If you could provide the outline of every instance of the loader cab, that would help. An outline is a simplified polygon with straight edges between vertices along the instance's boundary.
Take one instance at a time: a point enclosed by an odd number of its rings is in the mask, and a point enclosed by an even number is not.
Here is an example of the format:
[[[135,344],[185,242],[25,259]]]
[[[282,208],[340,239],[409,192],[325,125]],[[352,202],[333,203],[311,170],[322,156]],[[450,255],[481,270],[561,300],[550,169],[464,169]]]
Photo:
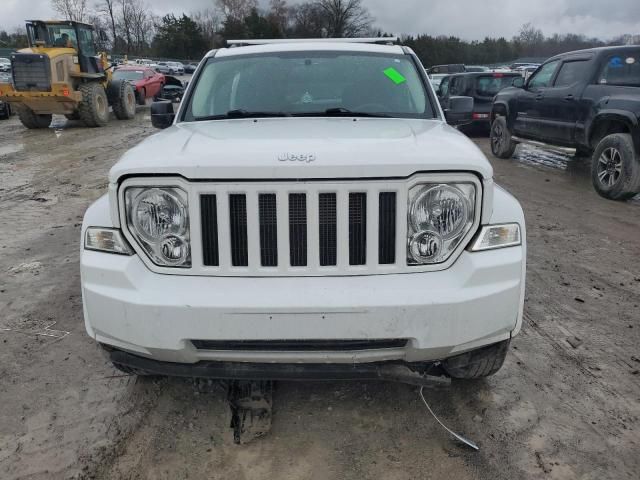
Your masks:
[[[69,48],[77,51],[78,62],[82,73],[97,74],[105,73],[102,64],[97,55],[95,30],[92,25],[77,22],[65,21],[27,21],[26,28],[30,47],[35,49],[50,48]]]

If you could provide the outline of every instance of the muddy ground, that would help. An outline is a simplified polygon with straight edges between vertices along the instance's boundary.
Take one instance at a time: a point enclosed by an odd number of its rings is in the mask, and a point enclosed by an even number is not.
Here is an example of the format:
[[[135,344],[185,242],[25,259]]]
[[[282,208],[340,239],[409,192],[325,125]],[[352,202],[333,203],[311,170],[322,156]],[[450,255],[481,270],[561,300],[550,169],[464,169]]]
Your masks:
[[[87,205],[105,192],[107,171],[122,152],[152,132],[148,110],[140,110],[136,120],[110,123],[105,129],[89,130],[60,118],[46,131],[26,131],[15,117],[0,124],[0,479],[55,479],[78,478],[119,479],[427,479],[431,478],[474,479],[637,479],[640,464],[640,200],[619,204],[600,199],[591,188],[586,162],[523,148],[515,161],[492,160],[498,181],[522,201],[528,222],[529,255],[525,321],[502,370],[492,378],[474,383],[454,383],[449,389],[426,393],[433,408],[451,427],[467,435],[481,446],[476,454],[452,440],[427,413],[414,387],[382,383],[280,383],[276,385],[273,430],[266,438],[246,446],[233,445],[224,390],[217,386],[176,379],[147,380],[121,375],[108,364],[92,340],[86,336],[83,325],[78,268],[80,222]],[[480,136],[474,140],[488,153],[488,141]]]

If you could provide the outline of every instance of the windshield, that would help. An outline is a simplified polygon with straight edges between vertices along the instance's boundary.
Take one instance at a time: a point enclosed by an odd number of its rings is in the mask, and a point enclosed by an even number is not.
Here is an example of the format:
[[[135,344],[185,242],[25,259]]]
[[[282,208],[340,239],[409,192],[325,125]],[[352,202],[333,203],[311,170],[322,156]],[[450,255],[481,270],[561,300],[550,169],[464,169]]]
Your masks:
[[[242,55],[209,59],[197,81],[196,87],[186,111],[185,120],[190,121],[223,117],[232,112],[258,116],[259,112],[266,114],[312,116],[363,114],[374,116],[421,118],[433,118],[433,113],[422,80],[409,56],[347,52],[307,52],[280,52],[256,55]]]
[[[506,76],[499,74],[492,74],[494,75],[480,76],[476,79],[476,93],[478,96],[493,97],[502,89],[512,86],[513,80],[518,77],[511,75],[510,76]]]
[[[113,74],[113,78],[120,80],[138,80],[143,79],[143,71],[123,70],[116,70]]]
[[[75,28],[71,25],[65,24],[51,24],[36,23],[32,24],[28,24],[28,31],[32,44],[42,44],[47,47],[73,48],[77,50],[78,44]]]

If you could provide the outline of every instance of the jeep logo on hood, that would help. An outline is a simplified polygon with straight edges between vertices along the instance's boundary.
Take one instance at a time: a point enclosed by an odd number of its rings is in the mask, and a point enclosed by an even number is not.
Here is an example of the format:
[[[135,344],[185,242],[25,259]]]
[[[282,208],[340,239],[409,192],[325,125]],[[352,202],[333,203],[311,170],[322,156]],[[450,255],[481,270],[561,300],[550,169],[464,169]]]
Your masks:
[[[299,162],[310,163],[316,160],[316,154],[301,154],[283,153],[278,156],[278,160],[281,162]]]

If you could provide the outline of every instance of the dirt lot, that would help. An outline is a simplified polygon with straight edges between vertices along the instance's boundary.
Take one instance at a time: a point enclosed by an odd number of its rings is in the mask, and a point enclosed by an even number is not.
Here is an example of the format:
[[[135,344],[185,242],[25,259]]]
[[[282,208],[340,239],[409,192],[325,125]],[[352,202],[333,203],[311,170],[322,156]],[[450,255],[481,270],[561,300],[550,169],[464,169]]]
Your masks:
[[[640,463],[640,200],[622,204],[601,200],[591,188],[584,162],[523,149],[516,161],[493,160],[497,180],[520,199],[527,215],[529,248],[525,323],[502,370],[488,381],[455,384],[445,391],[426,392],[433,408],[451,426],[480,444],[477,454],[456,443],[429,416],[413,386],[379,383],[280,383],[276,386],[273,429],[269,436],[248,446],[233,445],[224,391],[215,384],[198,384],[184,380],[145,380],[119,375],[84,333],[78,271],[79,235],[82,214],[91,202],[106,191],[106,173],[122,152],[153,132],[146,109],[133,121],[111,123],[107,128],[92,131],[58,117],[47,131],[25,131],[15,117],[0,124],[0,479],[22,478],[177,479],[189,478],[288,479],[476,479],[548,478],[553,479],[637,479]],[[487,152],[487,139],[476,138],[477,144]]]

